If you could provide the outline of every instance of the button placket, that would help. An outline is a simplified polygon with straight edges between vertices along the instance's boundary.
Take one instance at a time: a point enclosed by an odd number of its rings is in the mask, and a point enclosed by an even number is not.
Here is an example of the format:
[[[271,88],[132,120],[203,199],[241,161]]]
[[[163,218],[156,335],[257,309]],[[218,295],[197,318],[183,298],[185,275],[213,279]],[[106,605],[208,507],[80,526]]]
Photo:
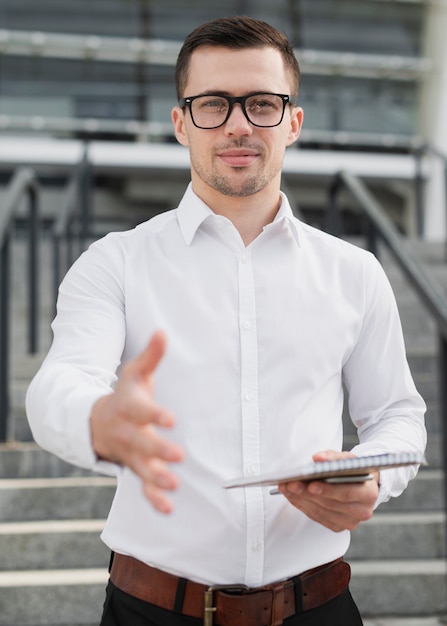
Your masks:
[[[252,263],[252,259],[249,253],[243,252],[240,257],[238,271],[239,285],[239,305],[241,364],[242,447],[243,463],[247,473],[253,475],[259,473],[260,461],[260,435],[259,412],[258,383],[258,364],[255,287]],[[251,586],[259,586],[262,578],[264,559],[264,502],[261,488],[250,488],[245,491],[247,537],[246,566],[246,583]]]

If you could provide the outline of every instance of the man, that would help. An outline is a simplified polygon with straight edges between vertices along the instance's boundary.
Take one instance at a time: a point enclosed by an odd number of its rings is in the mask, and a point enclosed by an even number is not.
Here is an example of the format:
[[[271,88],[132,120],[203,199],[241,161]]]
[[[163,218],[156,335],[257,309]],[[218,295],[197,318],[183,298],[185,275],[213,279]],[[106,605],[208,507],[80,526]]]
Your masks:
[[[262,487],[226,490],[221,485],[232,478],[288,469],[306,462],[393,451],[424,451],[423,404],[408,371],[399,319],[390,287],[377,261],[370,254],[298,222],[279,186],[285,149],[299,137],[304,112],[296,105],[299,71],[291,46],[283,35],[265,23],[243,17],[217,19],[196,29],[185,41],[177,63],[176,76],[179,104],[171,113],[176,137],[191,153],[191,183],[178,209],[161,215],[129,232],[107,235],[79,259],[61,284],[52,348],[28,391],[27,408],[34,435],[39,444],[73,463],[118,475],[117,493],[102,537],[114,555],[102,624],[136,626],[147,624],[179,625],[214,624],[225,626],[282,624],[355,625],[363,623],[348,590],[349,567],[341,558],[349,546],[349,531],[368,518],[379,503],[403,491],[415,468],[388,470],[361,484],[333,485],[319,481],[281,485],[279,496]],[[343,381],[348,391],[350,412],[361,441],[351,452],[342,452]]]

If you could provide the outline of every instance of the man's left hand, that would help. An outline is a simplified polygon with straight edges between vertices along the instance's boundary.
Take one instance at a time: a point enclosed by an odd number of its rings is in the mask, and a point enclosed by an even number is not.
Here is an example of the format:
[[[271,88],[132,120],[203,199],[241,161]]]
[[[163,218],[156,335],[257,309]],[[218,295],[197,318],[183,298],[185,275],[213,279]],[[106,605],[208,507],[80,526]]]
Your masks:
[[[308,483],[300,481],[295,481],[279,485],[279,491],[288,499],[291,504],[303,512],[311,519],[321,524],[336,533],[345,530],[354,530],[361,522],[366,521],[372,517],[374,506],[378,496],[379,488],[379,473],[375,471],[373,480],[367,480],[361,483],[348,483],[330,484],[323,481],[313,481]],[[330,461],[345,458],[356,457],[352,453],[329,450],[313,454],[313,461]]]

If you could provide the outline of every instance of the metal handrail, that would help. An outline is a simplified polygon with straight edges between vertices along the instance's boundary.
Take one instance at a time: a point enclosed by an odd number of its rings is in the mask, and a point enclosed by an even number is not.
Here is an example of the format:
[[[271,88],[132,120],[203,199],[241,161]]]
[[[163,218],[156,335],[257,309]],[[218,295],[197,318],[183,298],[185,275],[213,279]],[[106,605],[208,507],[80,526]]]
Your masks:
[[[20,168],[14,174],[8,186],[3,208],[0,214],[0,382],[0,442],[5,442],[8,438],[10,405],[9,386],[10,352],[9,348],[10,328],[10,280],[11,276],[10,263],[10,245],[14,221],[19,207],[24,195],[28,195],[29,201],[28,291],[28,299],[29,303],[28,312],[28,351],[35,354],[38,349],[38,281],[39,275],[38,252],[39,212],[38,202],[39,186],[36,174],[33,170],[26,168]]]
[[[399,232],[384,210],[362,181],[351,173],[344,171],[337,174],[330,187],[329,193],[328,220],[329,229],[334,235],[341,236],[341,222],[337,196],[341,188],[345,187],[355,199],[368,220],[368,244],[371,251],[376,252],[377,237],[381,239],[392,253],[398,265],[405,275],[437,325],[439,345],[439,381],[442,433],[442,450],[444,477],[444,497],[447,508],[447,304],[445,298],[408,249],[408,245],[404,237]]]
[[[423,192],[425,180],[423,169],[423,159],[425,155],[430,154],[434,155],[444,163],[444,182],[446,198],[447,198],[447,154],[445,153],[435,146],[427,142],[421,142],[413,151],[415,159],[415,192],[416,206],[417,228],[417,232],[420,237],[423,234],[424,228],[425,202],[424,204],[424,192]]]
[[[52,233],[53,239],[53,264],[54,272],[53,279],[54,303],[56,303],[59,286],[62,274],[74,261],[75,255],[73,248],[73,240],[77,238],[78,252],[84,251],[89,234],[91,214],[91,164],[89,158],[88,148],[86,144],[81,159],[77,164],[66,186],[63,206],[54,224]],[[66,254],[65,263],[62,262],[62,243],[66,241]]]
[[[447,341],[447,302],[442,294],[411,253],[406,240],[399,232],[384,210],[362,181],[350,172],[342,171],[334,179],[330,188],[329,219],[329,229],[332,234],[341,235],[340,217],[336,197],[341,187],[347,188],[352,195],[356,199],[368,221],[368,249],[377,254],[377,236],[388,246],[401,269],[436,322],[443,336]]]

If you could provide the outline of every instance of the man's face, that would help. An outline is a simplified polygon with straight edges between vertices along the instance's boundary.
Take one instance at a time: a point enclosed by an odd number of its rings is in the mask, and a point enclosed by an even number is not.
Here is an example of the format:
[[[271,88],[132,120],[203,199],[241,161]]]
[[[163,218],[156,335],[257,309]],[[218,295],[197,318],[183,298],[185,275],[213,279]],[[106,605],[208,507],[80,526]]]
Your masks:
[[[227,121],[223,126],[215,129],[199,129],[194,126],[189,111],[175,107],[172,116],[177,139],[181,144],[189,147],[191,160],[193,189],[206,201],[211,202],[216,192],[226,196],[243,197],[255,194],[265,189],[279,190],[281,170],[285,148],[298,138],[302,122],[302,110],[287,104],[283,120],[279,126],[268,128],[256,127],[247,120],[239,104],[235,104]],[[209,46],[196,49],[191,57],[187,83],[184,96],[188,97],[212,93],[233,96],[243,96],[251,93],[266,92],[291,95],[291,79],[285,69],[281,54],[273,48],[268,47],[253,49],[234,50]]]

